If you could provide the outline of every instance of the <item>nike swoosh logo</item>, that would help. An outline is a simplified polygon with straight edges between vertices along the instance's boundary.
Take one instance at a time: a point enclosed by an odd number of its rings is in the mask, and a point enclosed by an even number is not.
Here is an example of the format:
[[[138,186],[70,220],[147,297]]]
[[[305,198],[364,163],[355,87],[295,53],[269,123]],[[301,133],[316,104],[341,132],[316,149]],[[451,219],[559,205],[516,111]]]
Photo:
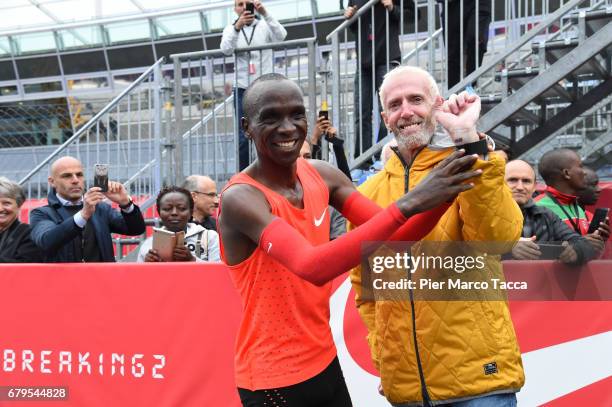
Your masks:
[[[322,223],[324,219],[327,210],[327,206],[319,219],[314,218],[314,225],[317,227],[319,227]]]

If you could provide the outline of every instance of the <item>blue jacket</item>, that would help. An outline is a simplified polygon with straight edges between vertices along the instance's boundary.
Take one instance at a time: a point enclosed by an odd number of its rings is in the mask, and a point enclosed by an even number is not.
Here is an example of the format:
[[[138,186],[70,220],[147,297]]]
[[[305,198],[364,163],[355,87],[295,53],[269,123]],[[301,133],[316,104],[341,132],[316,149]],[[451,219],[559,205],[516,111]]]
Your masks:
[[[72,244],[73,239],[78,236],[81,230],[75,223],[72,216],[62,205],[56,195],[55,189],[51,189],[48,195],[48,205],[33,210],[30,215],[30,222],[32,229],[31,237],[34,242],[44,253],[46,262],[77,262]],[[105,203],[99,203],[96,207],[95,212],[89,220],[93,226],[103,262],[115,262],[111,233],[115,233],[127,235],[139,235],[145,232],[145,223],[138,206],[134,205],[133,211],[129,214],[122,211],[116,211],[109,205]]]

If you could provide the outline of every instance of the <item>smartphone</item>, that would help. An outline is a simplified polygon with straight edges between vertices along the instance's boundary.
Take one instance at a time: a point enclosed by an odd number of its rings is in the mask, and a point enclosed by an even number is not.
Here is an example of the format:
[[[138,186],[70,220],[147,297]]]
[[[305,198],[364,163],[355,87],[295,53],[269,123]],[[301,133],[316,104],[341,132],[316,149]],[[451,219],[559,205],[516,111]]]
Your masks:
[[[590,224],[589,227],[587,234],[591,234],[595,232],[598,229],[601,222],[604,222],[609,213],[610,208],[597,208],[595,211],[594,215]]]
[[[550,243],[537,243],[539,247],[541,253],[540,260],[557,260],[563,251],[564,251],[565,247],[560,244]]]
[[[255,8],[254,3],[250,2],[246,3],[245,9],[250,12],[250,13],[254,15],[255,11]]]
[[[325,110],[320,110],[322,111],[319,111],[318,117],[323,117],[327,120],[329,120],[329,111]]]
[[[94,187],[100,187],[103,192],[108,192],[108,164],[95,164],[94,169]]]
[[[177,237],[175,233],[159,228],[153,228],[153,237],[152,248],[156,250],[159,256],[165,261],[172,261],[173,257],[173,252],[177,241]]]

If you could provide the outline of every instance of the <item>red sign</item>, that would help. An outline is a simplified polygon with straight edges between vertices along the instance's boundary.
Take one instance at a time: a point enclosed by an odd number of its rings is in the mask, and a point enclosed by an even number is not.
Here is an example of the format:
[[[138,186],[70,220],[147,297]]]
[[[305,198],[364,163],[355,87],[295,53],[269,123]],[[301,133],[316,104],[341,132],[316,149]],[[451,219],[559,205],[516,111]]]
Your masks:
[[[234,341],[242,306],[226,270],[222,265],[180,264],[166,265],[142,264],[52,264],[46,265],[0,265],[0,406],[40,406],[40,394],[37,402],[7,401],[8,386],[15,389],[38,386],[68,390],[68,396],[61,406],[239,406],[233,375]],[[512,303],[511,309],[521,348],[526,372],[526,386],[518,395],[520,405],[612,405],[612,346],[612,302],[522,302]],[[357,314],[350,285],[342,276],[336,282],[336,290],[331,300],[332,329],[343,369],[355,406],[389,406],[377,393],[378,378],[371,364],[365,338],[365,329]],[[612,263],[600,261],[574,272],[581,274],[576,284],[589,283],[605,269],[612,271]],[[505,267],[539,272],[550,269],[548,262],[509,263]]]

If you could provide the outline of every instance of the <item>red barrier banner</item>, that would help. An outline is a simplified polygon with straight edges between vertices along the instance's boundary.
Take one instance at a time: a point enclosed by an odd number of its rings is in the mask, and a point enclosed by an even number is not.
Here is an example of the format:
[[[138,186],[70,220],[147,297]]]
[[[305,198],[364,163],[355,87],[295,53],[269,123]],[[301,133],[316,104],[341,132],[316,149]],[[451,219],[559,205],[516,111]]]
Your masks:
[[[240,301],[223,266],[116,264],[71,265],[13,265],[0,267],[0,386],[63,386],[68,388],[69,399],[59,405],[76,406],[239,406],[233,379],[233,352],[235,335],[241,312]],[[27,402],[19,401],[16,405],[27,406]],[[0,405],[13,405],[5,400]]]
[[[221,265],[181,264],[104,264],[54,265],[0,265],[0,406],[38,406],[41,400],[57,400],[56,406],[239,406],[233,375],[234,340],[241,313],[241,304],[226,269]],[[526,385],[518,395],[519,405],[536,406],[612,405],[612,303],[607,301],[517,301],[510,306],[521,348],[526,374]],[[373,407],[389,405],[377,392],[379,379],[371,363],[365,339],[365,329],[354,306],[354,295],[345,276],[335,281],[336,289],[330,300],[332,329],[342,367],[355,406]],[[605,271],[612,272],[612,262],[597,261],[575,271],[582,274],[575,287]],[[543,273],[552,269],[552,262],[507,262],[504,268]],[[572,291],[565,281],[562,292]],[[555,278],[552,270],[545,279]]]

